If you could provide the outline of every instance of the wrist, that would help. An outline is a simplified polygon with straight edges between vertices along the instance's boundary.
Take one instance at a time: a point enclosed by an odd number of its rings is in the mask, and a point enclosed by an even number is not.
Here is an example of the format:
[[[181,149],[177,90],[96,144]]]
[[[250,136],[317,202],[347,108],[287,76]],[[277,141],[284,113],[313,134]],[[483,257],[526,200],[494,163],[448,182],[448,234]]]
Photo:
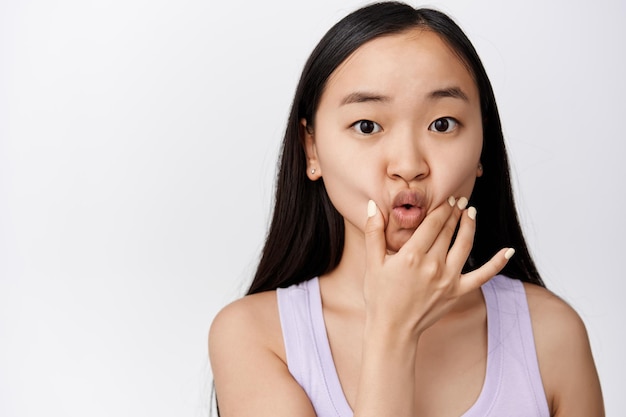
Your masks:
[[[365,342],[372,342],[380,348],[387,350],[406,348],[413,351],[416,349],[421,333],[416,327],[405,323],[396,323],[392,321],[379,318],[368,317],[365,322],[364,335]]]

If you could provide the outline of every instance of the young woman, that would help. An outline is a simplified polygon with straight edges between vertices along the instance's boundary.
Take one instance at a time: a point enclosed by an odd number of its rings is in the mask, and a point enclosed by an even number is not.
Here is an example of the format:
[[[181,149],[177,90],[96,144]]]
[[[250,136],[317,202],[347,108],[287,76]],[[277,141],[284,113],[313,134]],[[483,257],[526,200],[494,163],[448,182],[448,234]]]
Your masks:
[[[455,23],[439,12],[396,3],[380,3],[357,10],[332,27],[310,56],[298,85],[283,144],[273,219],[258,269],[247,296],[225,307],[214,320],[209,337],[209,348],[221,416],[289,417],[442,416],[603,416],[601,392],[584,325],[568,305],[546,290],[529,254],[517,218],[509,178],[509,170],[497,107],[487,75],[472,45]]]

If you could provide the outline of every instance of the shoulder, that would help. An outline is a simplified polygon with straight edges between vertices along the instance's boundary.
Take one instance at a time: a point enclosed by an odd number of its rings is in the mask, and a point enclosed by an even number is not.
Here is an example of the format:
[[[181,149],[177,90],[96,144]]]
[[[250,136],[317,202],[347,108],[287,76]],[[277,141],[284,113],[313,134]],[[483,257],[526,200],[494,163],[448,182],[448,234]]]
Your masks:
[[[576,311],[562,299],[547,289],[533,284],[524,283],[533,329],[538,354],[547,355],[553,360],[557,361],[565,353],[577,353],[588,346],[588,337],[584,323]]]
[[[244,297],[224,307],[216,316],[212,323],[209,333],[209,355],[221,416],[287,416],[291,415],[314,416],[312,408],[307,396],[291,375],[287,366],[275,290]]]
[[[567,303],[559,297],[547,289],[533,284],[523,283],[525,290],[534,330],[537,333],[543,338],[554,338],[553,342],[558,342],[563,335],[582,337],[586,340],[587,336],[583,321],[574,309]]]
[[[250,344],[257,348],[267,349],[274,352],[280,356],[282,338],[275,290],[246,296],[227,305],[214,317],[209,333],[209,352],[219,354],[220,349],[225,348],[229,350],[236,348],[231,344]]]
[[[569,304],[547,289],[533,284],[524,283],[532,325],[540,371],[546,393],[553,415],[600,415],[602,401],[597,373],[593,359],[586,329],[584,323],[578,314]]]

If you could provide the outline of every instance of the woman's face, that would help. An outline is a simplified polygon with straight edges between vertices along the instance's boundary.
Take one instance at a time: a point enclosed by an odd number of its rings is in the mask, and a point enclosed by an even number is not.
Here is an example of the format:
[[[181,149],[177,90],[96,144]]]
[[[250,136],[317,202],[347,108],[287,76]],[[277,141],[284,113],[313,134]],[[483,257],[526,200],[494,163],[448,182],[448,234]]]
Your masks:
[[[346,242],[353,236],[362,238],[365,225],[368,199],[374,200],[385,218],[388,249],[395,252],[403,245],[428,213],[451,197],[470,197],[477,175],[482,145],[482,122],[478,90],[472,76],[459,58],[437,34],[427,30],[417,29],[401,33],[377,38],[360,47],[331,74],[321,97],[313,128],[305,129],[305,139],[309,177],[313,180],[323,178],[330,199],[346,222]]]

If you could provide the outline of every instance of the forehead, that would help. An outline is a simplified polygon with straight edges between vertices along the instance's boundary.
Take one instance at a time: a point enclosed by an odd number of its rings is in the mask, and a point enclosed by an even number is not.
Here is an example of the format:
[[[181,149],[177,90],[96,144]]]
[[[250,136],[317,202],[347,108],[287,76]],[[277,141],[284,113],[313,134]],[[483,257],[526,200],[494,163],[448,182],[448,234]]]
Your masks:
[[[473,77],[465,64],[450,46],[439,35],[428,29],[413,29],[402,33],[378,37],[365,43],[340,64],[329,77],[321,101],[334,100],[356,91],[375,91],[398,98],[419,97],[441,88],[460,87],[474,104],[479,102],[478,91]]]

